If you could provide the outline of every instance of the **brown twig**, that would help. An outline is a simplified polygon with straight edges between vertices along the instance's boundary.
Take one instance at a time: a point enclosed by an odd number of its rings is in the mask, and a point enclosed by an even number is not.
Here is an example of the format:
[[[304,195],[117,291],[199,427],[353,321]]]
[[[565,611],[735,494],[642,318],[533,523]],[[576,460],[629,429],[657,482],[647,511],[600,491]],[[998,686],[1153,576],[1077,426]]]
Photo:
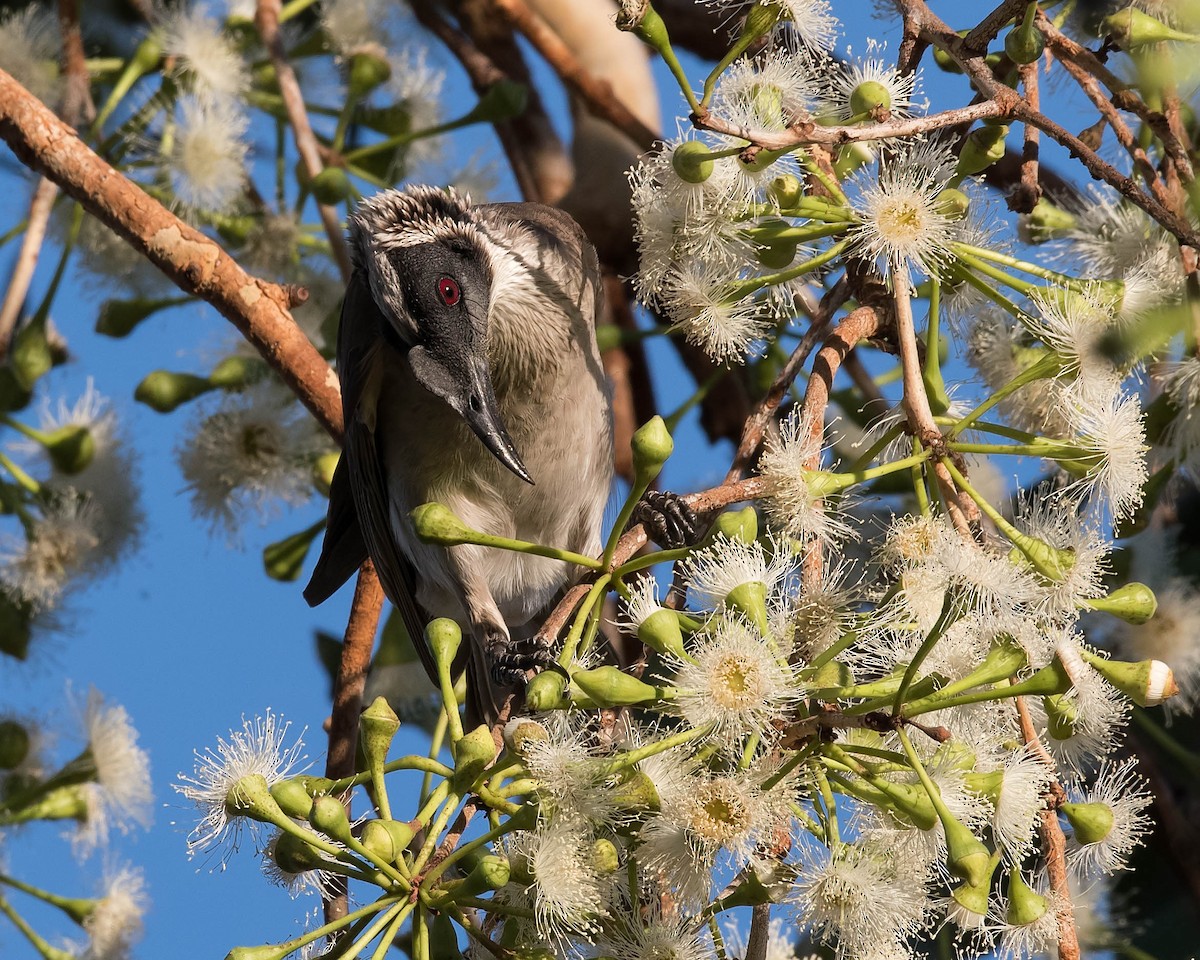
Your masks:
[[[286,55],[279,29],[280,0],[257,0],[255,23],[273,64],[277,81],[297,148],[308,178],[312,181],[324,168],[316,137],[310,123],[297,77]],[[341,220],[335,208],[318,202],[317,209],[329,241],[332,253],[341,273],[343,281],[348,281],[352,270],[348,246],[345,239]]]
[[[985,16],[976,27],[971,30],[964,39],[964,46],[968,49],[981,53],[986,53],[988,46],[1003,27],[1024,11],[1030,0],[1001,0],[998,6]]]
[[[1023,131],[1023,147],[1019,183],[1010,196],[1008,202],[1009,208],[1018,213],[1030,213],[1041,197],[1041,188],[1039,174],[1039,138],[1040,132],[1037,127],[1031,124],[1025,124]],[[1021,65],[1020,71],[1021,83],[1027,99],[1035,109],[1039,108],[1038,69],[1040,65],[1036,62]]]
[[[606,120],[623,132],[643,150],[647,150],[660,138],[660,134],[650,129],[617,98],[609,82],[598,78],[583,66],[573,52],[545,22],[526,6],[523,0],[488,0],[491,6],[518,32],[523,35],[554,70],[566,87],[580,98],[592,114]]]
[[[46,176],[145,256],[185,292],[207,301],[231,322],[277,372],[331,435],[340,439],[343,421],[337,377],[290,316],[292,290],[248,275],[215,241],[182,221],[88,148],[78,135],[4,71],[0,70],[0,136],[26,166]]]

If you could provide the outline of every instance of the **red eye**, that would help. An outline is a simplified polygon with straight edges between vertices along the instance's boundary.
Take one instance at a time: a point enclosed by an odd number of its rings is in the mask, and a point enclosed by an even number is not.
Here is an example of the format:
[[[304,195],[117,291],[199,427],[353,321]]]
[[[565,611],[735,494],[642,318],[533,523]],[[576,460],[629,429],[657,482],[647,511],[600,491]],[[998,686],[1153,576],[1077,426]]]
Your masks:
[[[459,302],[461,295],[460,289],[456,281],[449,277],[443,277],[439,279],[437,286],[438,292],[444,303],[449,306],[454,306]]]

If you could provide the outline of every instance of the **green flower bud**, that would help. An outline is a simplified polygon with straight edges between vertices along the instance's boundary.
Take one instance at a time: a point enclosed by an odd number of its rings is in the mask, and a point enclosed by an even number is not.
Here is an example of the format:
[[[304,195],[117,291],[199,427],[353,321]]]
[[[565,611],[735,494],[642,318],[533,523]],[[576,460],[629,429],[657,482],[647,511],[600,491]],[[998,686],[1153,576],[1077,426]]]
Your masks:
[[[682,634],[677,614],[671,610],[662,608],[649,615],[638,627],[637,633],[639,640],[658,653],[666,653],[681,659],[686,655]]]
[[[263,61],[251,68],[251,80],[253,89],[270,93],[279,93],[278,75],[274,64],[268,61]]]
[[[951,816],[942,815],[942,820],[947,842],[947,866],[952,874],[966,881],[969,886],[986,888],[996,863],[987,847],[960,821]]]
[[[323,168],[308,184],[313,195],[318,202],[327,205],[335,205],[348,199],[353,194],[353,187],[345,170],[341,167],[332,166]]]
[[[593,841],[591,852],[591,860],[593,868],[602,876],[609,875],[616,871],[620,865],[619,854],[615,846],[609,839],[600,838]]]
[[[853,685],[854,677],[852,670],[845,664],[834,659],[826,662],[815,672],[807,684],[813,689],[841,689]]]
[[[543,712],[561,707],[565,701],[566,678],[560,673],[554,670],[547,670],[532,678],[526,686],[524,708],[532,712]]]
[[[339,843],[348,844],[352,839],[350,824],[343,803],[332,795],[320,795],[313,798],[313,804],[308,817],[308,821],[312,827]]]
[[[548,733],[543,725],[528,717],[515,717],[505,724],[502,734],[505,745],[515,754],[522,757],[527,756],[527,751],[533,744],[545,742],[549,739]]]
[[[136,68],[138,76],[155,69],[163,57],[163,51],[161,45],[153,32],[146,35],[136,48],[129,62],[130,67]]]
[[[360,106],[358,114],[363,125],[388,137],[393,137],[408,133],[412,130],[412,110],[407,104],[399,103],[380,107]]]
[[[361,835],[360,840],[366,851],[382,862],[393,863],[401,856],[407,844],[397,846],[396,839],[388,825],[397,821],[375,819],[371,819],[364,825]],[[408,830],[408,838],[411,842],[412,832]]]
[[[267,373],[267,365],[260,358],[237,355],[230,355],[216,365],[209,376],[209,382],[215,387],[228,390],[237,390],[262,379]]]
[[[11,770],[20,765],[28,756],[31,742],[27,729],[20,723],[14,720],[0,720],[0,769]]]
[[[646,485],[655,478],[673,451],[673,440],[662,417],[656,415],[639,428],[633,435],[631,444],[636,482]]]
[[[1107,804],[1102,802],[1080,803],[1066,802],[1059,807],[1060,812],[1066,817],[1072,828],[1076,841],[1083,845],[1100,842],[1106,839],[1111,833],[1114,823],[1113,809]]]
[[[416,507],[410,514],[417,535],[423,542],[450,546],[470,542],[474,532],[468,527],[444,504],[432,502]]]
[[[482,724],[452,743],[455,771],[452,784],[459,793],[464,793],[475,785],[480,776],[496,756],[496,747],[489,726]]]
[[[1005,153],[1005,139],[1010,127],[1002,124],[981,126],[969,134],[961,150],[956,168],[957,174],[965,176],[980,173],[1002,158]]]
[[[190,374],[158,370],[147,375],[135,389],[134,398],[160,413],[169,413],[186,403],[214,389],[208,379]]]
[[[577,670],[571,674],[571,682],[596,705],[603,708],[653,702],[658,699],[659,691],[655,688],[613,666],[603,666],[589,670]]]
[[[453,620],[448,618],[437,618],[427,625],[425,635],[426,642],[440,669],[448,675],[462,641],[461,627]]]
[[[313,797],[306,788],[303,782],[298,779],[290,778],[277,783],[270,788],[271,795],[280,808],[286,815],[295,819],[307,820],[312,809]]]
[[[1125,50],[1133,50],[1146,45],[1169,41],[1195,42],[1200,39],[1197,35],[1180,32],[1141,10],[1131,6],[1101,20],[1101,28]]]
[[[329,866],[328,862],[314,846],[295,834],[283,831],[277,836],[271,849],[272,858],[281,870],[289,874],[297,874]]]
[[[626,773],[625,777],[614,792],[613,799],[619,809],[642,811],[640,810],[657,811],[661,809],[661,799],[653,782],[649,776],[638,770],[631,770]]]
[[[1136,581],[1125,584],[1105,597],[1085,601],[1090,609],[1106,612],[1130,624],[1139,625],[1147,623],[1157,612],[1157,599],[1151,588],[1144,584]]]
[[[268,545],[263,550],[263,558],[264,568],[268,576],[280,582],[292,582],[298,579],[311,546],[317,534],[323,529],[324,523],[319,521],[314,526]]]
[[[377,696],[360,717],[359,742],[369,770],[379,770],[382,774],[382,768],[394,737],[401,725],[399,718],[384,696]]]
[[[340,458],[340,453],[335,451],[323,454],[316,458],[313,464],[313,483],[317,490],[325,496],[329,495],[332,483],[333,476]]]
[[[774,178],[768,186],[767,191],[768,199],[776,204],[782,209],[786,209],[796,206],[804,196],[804,188],[800,180],[794,174],[784,174]]]
[[[454,892],[456,896],[477,896],[486,892],[501,889],[509,883],[511,876],[511,868],[508,859],[495,855],[484,855]]]
[[[1047,731],[1052,738],[1058,740],[1068,740],[1076,733],[1078,718],[1078,712],[1076,704],[1071,700],[1062,695],[1051,695],[1043,698],[1043,704],[1047,717]]]
[[[96,333],[115,338],[123,338],[133,331],[140,323],[159,310],[185,303],[191,298],[185,297],[150,299],[142,298],[127,300],[109,299],[101,305],[95,328]]]
[[[963,219],[967,216],[970,206],[970,198],[960,189],[949,187],[942,190],[936,197],[935,206],[936,211],[952,221],[958,221]]]
[[[671,160],[673,169],[679,178],[688,183],[697,184],[705,182],[712,175],[714,163],[710,149],[702,141],[685,141],[674,149]]]
[[[922,830],[929,830],[934,828],[938,822],[938,814],[928,794],[920,785],[900,783],[881,780],[873,783],[875,787],[883,792],[891,802],[893,809]]]
[[[511,119],[524,113],[528,102],[528,89],[524,84],[507,79],[501,79],[488,87],[477,104],[470,112],[467,118],[470,122],[497,122]]]
[[[1142,707],[1155,706],[1178,694],[1179,689],[1170,666],[1159,660],[1151,659],[1135,662],[1109,660],[1083,649],[1082,656],[1107,682],[1130,698],[1133,702]]]
[[[68,425],[43,435],[42,443],[55,467],[65,474],[74,475],[84,471],[91,463],[95,454],[95,443],[91,431],[84,425]]]
[[[849,101],[852,116],[869,115],[875,116],[876,112],[890,111],[892,100],[889,88],[883,83],[873,80],[867,80],[858,84],[851,93]]]
[[[752,505],[739,510],[727,510],[721,513],[717,518],[714,525],[714,534],[722,534],[732,540],[736,540],[748,544],[755,542],[758,536],[758,513]]]
[[[964,781],[971,791],[990,800],[994,807],[999,801],[1003,788],[1004,768],[999,768],[989,772],[967,771],[964,775]]]
[[[1048,902],[1046,898],[1037,893],[1024,881],[1019,868],[1014,868],[1009,872],[1008,899],[1006,922],[1012,925],[1021,927],[1029,925],[1042,917],[1048,908]]]
[[[617,324],[601,324],[596,327],[595,333],[598,350],[602,353],[620,347],[623,341],[623,331]]]
[[[1007,56],[1016,64],[1027,64],[1036,62],[1043,54],[1045,46],[1043,36],[1035,26],[1035,19],[1038,8],[1036,2],[1031,2],[1027,7],[1022,22],[1013,28],[1005,38],[1004,49]]]
[[[740,584],[728,593],[724,599],[724,605],[744,615],[755,627],[762,636],[768,636],[770,632],[767,604],[767,586],[759,580]]]
[[[285,815],[277,802],[272,795],[268,783],[262,774],[250,774],[241,778],[230,788],[225,801],[225,808],[231,816],[245,816],[257,821],[274,824],[279,822]]]
[[[748,39],[755,39],[764,36],[776,26],[784,17],[787,12],[785,5],[774,0],[759,0],[747,11],[745,21],[739,37],[739,42]]]
[[[781,270],[791,265],[795,260],[797,249],[797,242],[792,240],[782,239],[759,245],[755,252],[756,258],[761,265],[770,270]]]
[[[19,385],[26,390],[31,390],[38,380],[54,366],[54,353],[47,335],[45,319],[35,317],[19,328],[12,342],[9,357],[9,365]]]
[[[360,52],[353,55],[350,60],[348,85],[351,96],[356,99],[361,99],[390,78],[392,73],[390,65],[386,59],[371,52]]]
[[[1019,230],[1022,240],[1031,243],[1043,243],[1063,236],[1077,224],[1077,218],[1072,214],[1056,206],[1043,196],[1035,205],[1031,212],[1021,217],[1019,221]]]

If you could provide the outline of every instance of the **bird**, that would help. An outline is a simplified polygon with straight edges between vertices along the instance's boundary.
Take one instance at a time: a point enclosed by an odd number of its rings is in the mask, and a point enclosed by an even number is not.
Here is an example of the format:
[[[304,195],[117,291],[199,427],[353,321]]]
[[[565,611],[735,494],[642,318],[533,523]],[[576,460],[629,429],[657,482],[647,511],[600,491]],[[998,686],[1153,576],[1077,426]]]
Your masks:
[[[546,544],[594,557],[601,549],[601,525],[613,477],[611,399],[594,332],[602,309],[603,285],[595,251],[574,219],[559,209],[532,202],[476,203],[452,189],[416,186],[382,192],[360,203],[347,222],[352,269],[343,300],[336,352],[344,418],[344,448],[332,478],[326,530],[319,559],[303,595],[311,607],[325,601],[370,557],[432,680],[437,668],[423,634],[432,618],[449,617],[462,625],[465,639],[452,670],[467,670],[468,717],[493,724],[538,652],[528,650],[540,614],[547,611],[580,572],[562,561],[468,544],[442,548],[417,538],[409,512],[427,502],[441,502],[477,531]]]

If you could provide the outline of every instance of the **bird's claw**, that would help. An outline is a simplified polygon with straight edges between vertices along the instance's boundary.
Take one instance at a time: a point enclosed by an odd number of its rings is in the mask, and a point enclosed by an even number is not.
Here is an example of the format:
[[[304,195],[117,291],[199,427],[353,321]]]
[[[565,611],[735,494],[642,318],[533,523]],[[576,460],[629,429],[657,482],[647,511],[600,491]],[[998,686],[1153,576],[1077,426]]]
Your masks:
[[[665,491],[647,490],[635,506],[631,518],[631,523],[641,523],[646,530],[648,538],[666,549],[677,549],[695,545],[702,536],[701,524],[695,513],[680,495]]]
[[[490,672],[493,682],[502,686],[517,686],[525,683],[527,674],[530,670],[539,673],[555,663],[552,649],[533,638],[515,641],[506,637],[501,640],[497,638],[489,647]]]

